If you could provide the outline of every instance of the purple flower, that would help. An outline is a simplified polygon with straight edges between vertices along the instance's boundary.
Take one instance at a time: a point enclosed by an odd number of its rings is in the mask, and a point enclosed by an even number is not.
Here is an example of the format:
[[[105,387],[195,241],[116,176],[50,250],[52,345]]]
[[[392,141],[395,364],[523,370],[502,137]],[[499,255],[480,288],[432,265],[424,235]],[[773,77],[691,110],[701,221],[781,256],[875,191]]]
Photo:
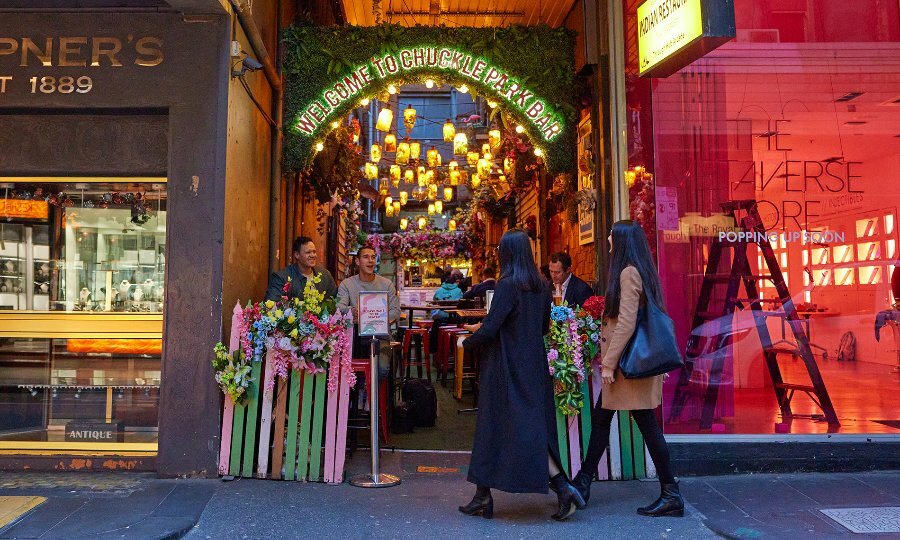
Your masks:
[[[550,349],[547,356],[549,361],[556,361],[558,358],[558,351],[555,349]]]

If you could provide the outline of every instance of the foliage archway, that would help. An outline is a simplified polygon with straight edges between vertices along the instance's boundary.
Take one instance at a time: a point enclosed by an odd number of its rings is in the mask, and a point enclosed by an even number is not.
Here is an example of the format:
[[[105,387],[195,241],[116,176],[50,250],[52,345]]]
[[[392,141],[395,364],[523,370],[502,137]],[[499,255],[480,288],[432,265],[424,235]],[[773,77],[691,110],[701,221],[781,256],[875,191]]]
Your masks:
[[[372,27],[336,26],[327,27],[295,26],[285,31],[285,136],[283,166],[288,171],[303,171],[309,167],[317,143],[324,141],[331,129],[332,120],[346,116],[364,98],[378,96],[392,83],[420,83],[431,77],[452,84],[466,84],[475,91],[498,101],[503,110],[523,126],[528,137],[543,150],[548,171],[552,173],[573,172],[577,114],[573,49],[575,35],[569,30],[538,26],[511,26],[502,28],[436,27],[380,25]],[[462,56],[450,68],[425,64],[390,72],[380,62],[391,56],[396,63],[404,52],[417,49],[449,49]],[[338,94],[334,87],[343,81],[351,85]],[[493,68],[506,76],[494,78]],[[478,61],[485,64],[479,74]]]

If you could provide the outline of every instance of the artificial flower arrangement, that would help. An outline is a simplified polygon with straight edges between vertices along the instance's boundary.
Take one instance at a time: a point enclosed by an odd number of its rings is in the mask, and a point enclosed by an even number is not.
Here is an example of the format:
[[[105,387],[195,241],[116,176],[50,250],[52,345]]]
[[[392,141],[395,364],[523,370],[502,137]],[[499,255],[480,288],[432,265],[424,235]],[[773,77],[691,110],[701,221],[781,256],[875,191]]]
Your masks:
[[[599,333],[604,301],[603,297],[592,296],[581,306],[570,307],[565,303],[552,307],[550,328],[545,340],[549,373],[554,381],[554,394],[558,411],[567,416],[572,416],[580,413],[584,403],[583,382],[590,374],[590,364],[599,352]]]
[[[322,275],[318,274],[307,280],[302,298],[289,298],[287,294],[291,285],[290,280],[285,284],[282,297],[276,301],[272,300],[251,304],[245,307],[239,320],[240,347],[232,356],[236,360],[240,357],[245,364],[238,364],[243,371],[252,362],[262,362],[267,351],[271,353],[275,375],[286,379],[290,369],[303,370],[311,374],[328,372],[328,391],[333,392],[337,389],[340,375],[342,370],[350,386],[355,385],[355,376],[351,369],[352,344],[348,329],[353,327],[352,315],[338,312],[333,299],[325,299],[325,293],[317,290],[315,285],[321,281]],[[250,382],[241,379],[243,389],[231,392],[225,383],[231,380],[228,364],[218,354],[230,355],[220,342],[216,347],[217,355],[214,364],[217,380],[225,393],[238,403],[234,396],[241,398]]]
[[[215,379],[224,393],[231,398],[236,405],[245,401],[247,389],[253,380],[250,376],[252,367],[240,348],[230,353],[222,343],[217,343],[214,350],[213,366],[215,371]]]
[[[472,249],[467,235],[461,231],[423,230],[425,231],[416,231],[398,232],[385,236],[386,245],[391,251],[395,259],[406,259],[410,260],[423,259],[435,260],[442,259],[463,258],[467,259],[471,258]]]

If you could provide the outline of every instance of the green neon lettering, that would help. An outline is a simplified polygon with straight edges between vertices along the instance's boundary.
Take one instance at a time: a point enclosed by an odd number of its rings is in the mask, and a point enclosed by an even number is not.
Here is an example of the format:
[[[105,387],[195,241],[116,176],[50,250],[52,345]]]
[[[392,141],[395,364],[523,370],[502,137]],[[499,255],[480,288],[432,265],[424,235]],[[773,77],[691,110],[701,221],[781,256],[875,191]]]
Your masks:
[[[362,87],[364,87],[368,85],[374,81],[370,74],[368,66],[364,65],[359,67],[356,71],[361,78],[363,82]]]
[[[399,68],[398,64],[395,58],[391,55],[387,55],[384,59],[385,66],[387,70],[390,74],[394,74],[398,72]]]
[[[523,88],[522,87],[521,91],[516,98],[516,103],[519,107],[524,109],[526,106],[527,100],[535,95],[527,89]],[[541,103],[541,110],[543,109],[543,105]]]
[[[543,104],[539,100],[535,100],[531,107],[525,113],[533,120],[537,118],[539,114],[540,115],[544,108]]]

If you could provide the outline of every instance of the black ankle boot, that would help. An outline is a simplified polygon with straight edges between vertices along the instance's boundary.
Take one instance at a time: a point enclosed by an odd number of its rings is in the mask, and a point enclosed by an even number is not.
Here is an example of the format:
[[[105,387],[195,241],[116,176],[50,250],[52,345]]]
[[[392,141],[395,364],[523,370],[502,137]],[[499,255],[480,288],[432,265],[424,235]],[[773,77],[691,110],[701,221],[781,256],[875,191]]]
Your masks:
[[[482,486],[477,486],[476,493],[472,500],[467,505],[458,507],[459,511],[467,515],[476,515],[480,514],[487,519],[491,519],[493,511],[493,501],[489,488]]]
[[[663,516],[684,517],[684,502],[679,490],[678,482],[669,484],[661,483],[661,494],[658,499],[648,506],[642,507],[637,509],[638,514],[646,516],[658,517]]]
[[[586,504],[589,501],[591,484],[593,480],[592,475],[586,472],[583,468],[571,481],[572,484],[580,494]]]
[[[564,473],[560,473],[551,479],[551,483],[553,486],[558,498],[558,511],[550,517],[561,522],[571,516],[576,510],[585,507],[585,502],[578,490],[569,482]]]

